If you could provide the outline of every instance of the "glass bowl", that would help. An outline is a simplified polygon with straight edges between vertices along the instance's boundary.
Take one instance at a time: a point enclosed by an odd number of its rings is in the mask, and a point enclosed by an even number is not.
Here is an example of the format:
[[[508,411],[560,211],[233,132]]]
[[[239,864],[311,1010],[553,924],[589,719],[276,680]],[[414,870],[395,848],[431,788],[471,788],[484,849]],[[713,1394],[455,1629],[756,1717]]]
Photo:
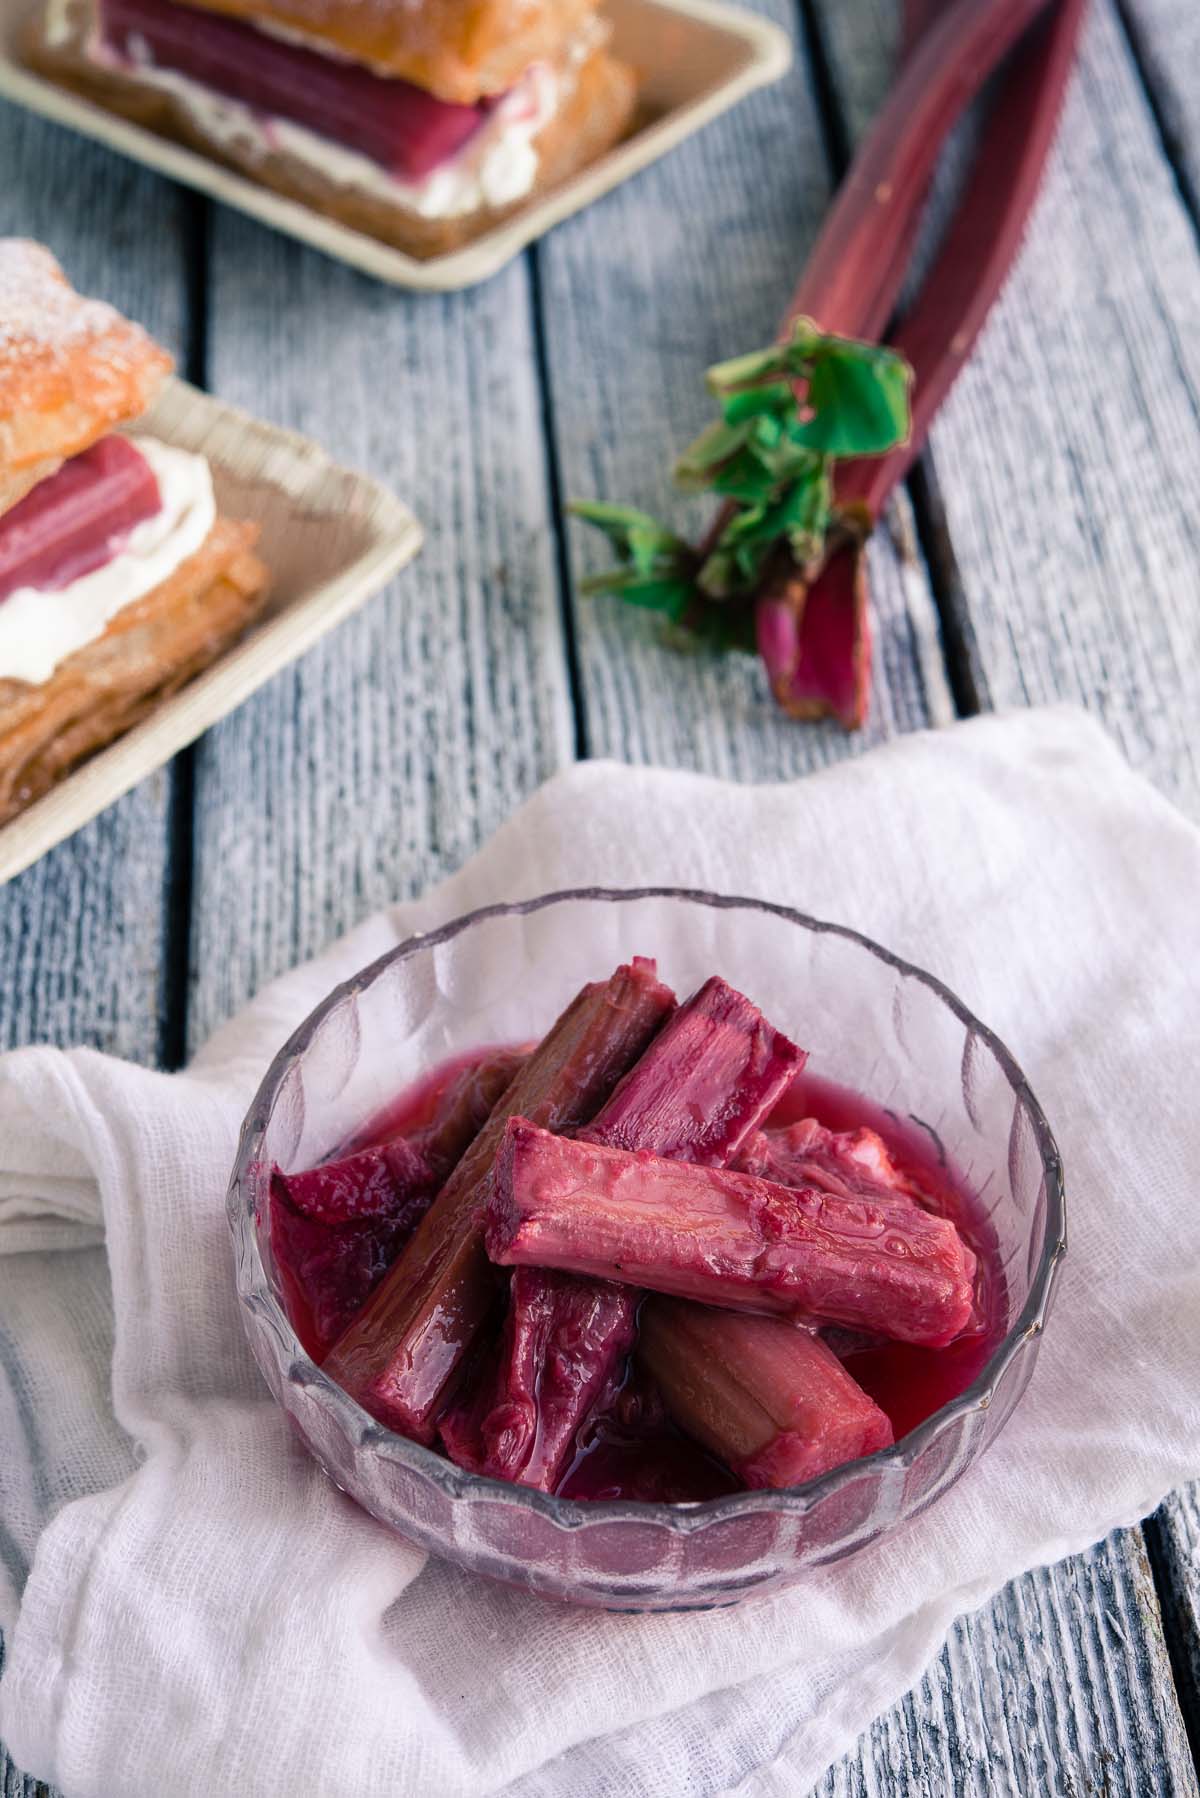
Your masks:
[[[760,901],[670,889],[587,889],[486,908],[405,942],[330,994],[275,1057],[245,1122],[227,1201],[247,1336],[268,1383],[315,1457],[338,1486],[407,1539],[466,1568],[551,1597],[615,1610],[698,1608],[727,1604],[784,1587],[812,1567],[852,1554],[930,1506],[993,1443],[1030,1379],[1066,1239],[1061,1160],[1043,1114],[1009,1051],[940,982],[851,930]],[[810,1049],[810,1069],[926,1126],[984,1201],[1006,1283],[1006,1334],[975,1384],[890,1448],[793,1489],[744,1492],[686,1505],[565,1500],[470,1474],[377,1423],[305,1355],[283,1310],[267,1225],[269,1167],[309,1167],[328,1155],[410,1081],[457,1052],[486,1043],[522,1041],[544,1030],[584,982],[603,978],[633,954],[655,956],[663,978],[684,996],[714,971],[748,994],[780,1028]]]

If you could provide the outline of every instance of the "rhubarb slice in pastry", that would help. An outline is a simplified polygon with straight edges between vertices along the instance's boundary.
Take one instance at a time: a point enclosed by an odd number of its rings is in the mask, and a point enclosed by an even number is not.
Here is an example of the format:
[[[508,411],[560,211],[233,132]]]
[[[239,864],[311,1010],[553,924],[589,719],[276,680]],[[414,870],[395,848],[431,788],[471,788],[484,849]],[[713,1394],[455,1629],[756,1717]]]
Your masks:
[[[121,609],[98,637],[60,662],[49,679],[39,684],[0,679],[0,825],[42,795],[83,760],[129,729],[212,661],[244,631],[265,602],[268,572],[252,551],[258,532],[257,525],[218,518],[203,543],[154,589]]]

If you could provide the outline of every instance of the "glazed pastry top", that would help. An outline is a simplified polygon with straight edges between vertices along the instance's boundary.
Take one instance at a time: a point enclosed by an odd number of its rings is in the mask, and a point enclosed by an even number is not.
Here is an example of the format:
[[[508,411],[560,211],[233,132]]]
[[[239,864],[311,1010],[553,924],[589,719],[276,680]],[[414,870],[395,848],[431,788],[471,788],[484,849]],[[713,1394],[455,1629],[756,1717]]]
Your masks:
[[[172,366],[172,359],[143,330],[105,303],[80,297],[67,281],[53,255],[41,245],[22,239],[0,238],[0,495],[5,492],[5,479],[37,464],[79,453],[116,426],[143,414]]]

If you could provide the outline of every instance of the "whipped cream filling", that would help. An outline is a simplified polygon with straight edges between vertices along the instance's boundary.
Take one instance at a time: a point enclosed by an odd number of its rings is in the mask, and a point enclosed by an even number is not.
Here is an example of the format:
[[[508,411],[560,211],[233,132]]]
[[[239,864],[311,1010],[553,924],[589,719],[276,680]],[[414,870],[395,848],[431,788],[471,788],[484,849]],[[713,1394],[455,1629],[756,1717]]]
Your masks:
[[[369,157],[291,121],[262,114],[239,101],[229,99],[188,76],[154,65],[149,46],[134,39],[131,61],[95,38],[87,53],[97,63],[136,74],[139,81],[173,96],[185,109],[195,127],[216,144],[254,160],[281,151],[339,187],[375,195],[432,220],[509,206],[527,195],[535,184],[539,161],[535,140],[557,111],[573,79],[574,61],[563,78],[545,62],[531,66],[524,78],[497,103],[459,153],[415,183],[392,175]]]
[[[135,444],[152,468],[160,491],[160,510],[111,543],[112,557],[100,567],[59,589],[18,588],[0,602],[0,676],[39,685],[50,679],[60,663],[99,637],[117,612],[156,588],[199,548],[213,528],[217,512],[208,461],[148,437],[136,437]]]

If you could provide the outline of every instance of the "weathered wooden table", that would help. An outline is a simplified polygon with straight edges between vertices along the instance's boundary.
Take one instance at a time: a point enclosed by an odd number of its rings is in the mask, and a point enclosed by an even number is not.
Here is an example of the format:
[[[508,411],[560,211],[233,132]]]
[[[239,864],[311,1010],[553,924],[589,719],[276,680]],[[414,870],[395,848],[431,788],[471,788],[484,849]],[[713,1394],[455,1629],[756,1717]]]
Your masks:
[[[559,504],[565,493],[669,504],[667,464],[707,415],[699,372],[715,358],[768,341],[829,197],[832,172],[885,89],[895,20],[890,0],[759,0],[798,40],[793,74],[551,237],[479,291],[445,299],[400,296],[58,130],[0,106],[0,230],[48,240],[82,288],[110,296],[175,348],[183,372],[231,401],[318,437],[342,458],[384,476],[427,523],[420,565],[178,760],[0,893],[0,1044],[85,1041],[134,1059],[176,1065],[261,984],[394,896],[412,894],[462,862],[544,776],[581,754],[678,765],[746,779],[793,776],[893,734],[989,707],[1074,698],[1097,711],[1137,766],[1194,816],[1200,809],[1200,13],[1196,0],[1095,0],[1048,185],[1018,271],[934,432],[929,454],[872,549],[878,652],[871,725],[858,737],[788,724],[773,711],[756,666],[678,657],[632,614],[577,601]],[[1200,1720],[1200,1499],[1183,1492],[1145,1526],[1017,1583],[959,1627],[922,1683],[823,1782],[821,1794],[1196,1794]],[[5,1762],[5,1795],[35,1791]]]

